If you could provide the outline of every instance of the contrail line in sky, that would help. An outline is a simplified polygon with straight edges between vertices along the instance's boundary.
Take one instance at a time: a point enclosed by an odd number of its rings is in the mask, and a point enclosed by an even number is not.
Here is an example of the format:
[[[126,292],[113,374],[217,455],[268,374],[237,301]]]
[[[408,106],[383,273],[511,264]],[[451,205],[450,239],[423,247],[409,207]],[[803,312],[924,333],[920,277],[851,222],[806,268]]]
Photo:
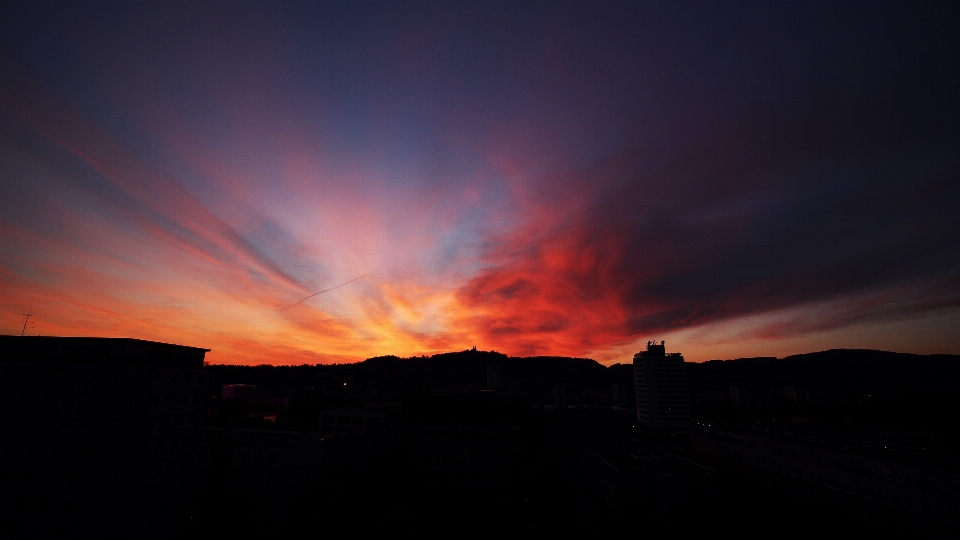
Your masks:
[[[331,291],[338,288],[360,279],[368,275],[370,274],[368,273],[355,278],[348,281],[327,289],[314,293],[287,307],[280,310],[280,311],[284,311],[291,308],[296,306],[313,297],[326,292]]]

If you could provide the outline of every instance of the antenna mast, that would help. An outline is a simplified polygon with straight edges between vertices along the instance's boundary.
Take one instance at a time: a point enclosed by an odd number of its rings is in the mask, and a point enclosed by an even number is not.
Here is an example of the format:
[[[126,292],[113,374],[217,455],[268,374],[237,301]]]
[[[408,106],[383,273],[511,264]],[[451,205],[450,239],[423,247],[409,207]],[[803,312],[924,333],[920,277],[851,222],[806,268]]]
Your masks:
[[[21,334],[21,338],[23,336],[27,327],[27,324],[29,319],[32,315],[32,309],[33,297],[31,300],[30,306],[28,310],[28,313],[24,314],[25,318]]]

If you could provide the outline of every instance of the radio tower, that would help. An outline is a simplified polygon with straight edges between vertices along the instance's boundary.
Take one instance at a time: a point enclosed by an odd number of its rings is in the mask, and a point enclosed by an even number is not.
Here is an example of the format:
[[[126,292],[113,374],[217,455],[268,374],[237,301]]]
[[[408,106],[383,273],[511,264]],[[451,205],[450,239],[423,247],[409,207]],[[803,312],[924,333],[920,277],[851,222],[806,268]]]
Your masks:
[[[29,319],[32,315],[32,305],[33,299],[31,299],[30,307],[28,309],[28,313],[24,314],[25,318],[21,334],[21,338],[23,336],[27,327],[27,324]]]

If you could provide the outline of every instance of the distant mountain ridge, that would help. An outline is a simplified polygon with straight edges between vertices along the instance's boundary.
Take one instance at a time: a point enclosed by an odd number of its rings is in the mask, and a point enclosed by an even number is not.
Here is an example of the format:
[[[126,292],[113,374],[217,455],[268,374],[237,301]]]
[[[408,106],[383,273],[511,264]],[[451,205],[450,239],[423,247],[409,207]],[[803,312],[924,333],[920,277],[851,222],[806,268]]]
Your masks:
[[[688,371],[692,384],[722,387],[728,385],[761,386],[804,386],[834,389],[860,387],[914,386],[956,384],[960,381],[960,355],[935,354],[930,356],[863,349],[832,349],[823,351],[793,355],[782,358],[750,358],[731,360],[716,360],[689,364]]]
[[[618,383],[633,384],[633,367],[630,363],[605,366],[589,358],[539,356],[533,357],[511,357],[499,352],[472,349],[429,356],[402,358],[394,355],[373,357],[357,363],[308,366],[208,366],[212,370],[235,373],[231,380],[267,381],[288,386],[311,386],[320,378],[332,375],[349,378],[363,384],[379,384],[404,380],[417,380],[457,386],[486,383],[487,367],[494,363],[502,376],[510,380],[529,380],[548,385],[566,384],[597,385]],[[779,358],[765,357],[718,360],[687,364],[691,391],[709,390],[726,392],[730,385],[767,387],[800,386],[816,388],[953,385],[960,381],[960,355],[919,355],[860,349],[834,349]]]
[[[351,374],[359,380],[377,382],[392,377],[402,376],[413,377],[442,383],[467,385],[472,382],[485,382],[487,375],[487,367],[494,364],[504,376],[514,379],[534,379],[549,383],[579,382],[583,384],[610,382],[608,368],[591,359],[584,358],[539,356],[533,357],[511,357],[495,351],[481,351],[472,349],[458,352],[443,353],[431,356],[403,358],[392,356],[374,357],[358,363],[330,366],[333,370]]]
[[[960,355],[935,354],[921,355],[864,349],[833,349],[778,358],[774,357],[757,357],[687,363],[691,382],[707,379],[726,384],[841,386],[925,384],[932,381],[945,384],[960,380]],[[605,382],[632,383],[632,364],[615,364],[606,366],[587,358],[537,356],[533,357],[511,357],[495,351],[466,350],[423,357],[402,358],[394,356],[375,357],[356,364],[338,365],[338,369],[377,378],[391,374],[425,377],[448,383],[485,380],[487,365],[496,364],[501,373],[516,379],[538,379],[559,383],[597,384]]]

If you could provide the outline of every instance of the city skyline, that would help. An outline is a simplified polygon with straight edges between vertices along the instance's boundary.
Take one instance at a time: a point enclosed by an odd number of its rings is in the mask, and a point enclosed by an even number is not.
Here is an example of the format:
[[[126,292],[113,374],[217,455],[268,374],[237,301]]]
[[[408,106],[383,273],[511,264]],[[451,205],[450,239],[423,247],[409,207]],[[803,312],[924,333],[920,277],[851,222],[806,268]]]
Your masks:
[[[689,361],[752,356],[783,356],[838,347],[960,354],[960,273],[958,50],[955,9],[945,5],[759,4],[450,3],[167,5],[92,3],[6,5],[0,23],[0,334],[19,334],[28,308],[35,318],[34,335],[128,337],[208,348],[211,363],[278,364],[349,362],[380,355],[415,356],[477,347],[514,356],[562,355],[625,363],[650,339],[664,340]]]

